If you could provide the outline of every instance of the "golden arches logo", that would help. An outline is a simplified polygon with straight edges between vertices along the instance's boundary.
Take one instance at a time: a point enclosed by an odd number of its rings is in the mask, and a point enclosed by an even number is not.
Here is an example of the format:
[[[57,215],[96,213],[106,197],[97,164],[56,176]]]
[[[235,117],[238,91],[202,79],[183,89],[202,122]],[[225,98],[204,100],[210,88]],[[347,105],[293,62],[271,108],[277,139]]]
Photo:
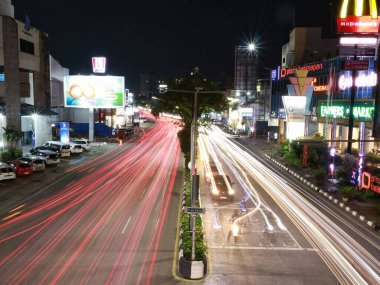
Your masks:
[[[361,17],[363,16],[365,0],[354,0],[354,15],[351,16]],[[379,18],[378,17],[377,5],[376,0],[369,0],[369,6],[370,14],[371,18],[375,19]],[[343,0],[343,1],[340,13],[340,18],[345,18],[349,15],[347,15],[348,11],[348,5],[350,1],[351,0]]]

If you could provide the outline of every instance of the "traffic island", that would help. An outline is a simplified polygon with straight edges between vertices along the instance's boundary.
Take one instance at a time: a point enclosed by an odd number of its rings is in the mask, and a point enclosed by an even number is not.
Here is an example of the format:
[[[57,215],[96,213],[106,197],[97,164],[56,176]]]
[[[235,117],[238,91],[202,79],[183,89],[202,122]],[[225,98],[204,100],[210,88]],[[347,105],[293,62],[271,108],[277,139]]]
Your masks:
[[[183,186],[182,206],[180,230],[179,249],[179,272],[183,278],[195,280],[203,278],[207,273],[207,248],[204,240],[203,223],[200,213],[201,208],[195,207],[190,207],[190,197],[191,193],[190,180],[190,175],[185,175],[185,180]],[[197,214],[195,218],[195,257],[192,261],[192,245],[193,247],[192,234],[190,224],[190,220],[194,214]]]

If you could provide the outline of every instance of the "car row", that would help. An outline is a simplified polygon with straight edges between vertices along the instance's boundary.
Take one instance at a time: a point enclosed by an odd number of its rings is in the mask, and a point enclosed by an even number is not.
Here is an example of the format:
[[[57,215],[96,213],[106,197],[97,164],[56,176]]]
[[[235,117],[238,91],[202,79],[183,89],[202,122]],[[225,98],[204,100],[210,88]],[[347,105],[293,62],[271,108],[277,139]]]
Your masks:
[[[17,177],[30,175],[34,172],[40,171],[44,171],[47,165],[58,165],[61,161],[61,157],[66,157],[72,154],[79,154],[86,150],[86,151],[90,150],[91,146],[90,142],[85,139],[80,139],[72,141],[68,144],[61,143],[57,141],[46,141],[43,145],[31,149],[29,153],[25,153],[23,157],[8,161],[8,163],[0,162],[0,181],[5,180],[13,180]]]

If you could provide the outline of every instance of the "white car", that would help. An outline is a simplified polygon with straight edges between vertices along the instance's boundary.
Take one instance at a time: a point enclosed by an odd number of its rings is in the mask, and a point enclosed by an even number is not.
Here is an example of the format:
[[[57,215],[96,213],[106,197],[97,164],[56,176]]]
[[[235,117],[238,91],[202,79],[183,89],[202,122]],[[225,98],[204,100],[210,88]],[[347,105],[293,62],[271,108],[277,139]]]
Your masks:
[[[16,174],[13,169],[11,165],[4,163],[0,162],[0,181],[5,180],[12,179],[12,180],[16,179]]]
[[[79,154],[83,153],[84,148],[79,144],[71,143],[70,143],[70,150],[71,154]]]
[[[89,140],[85,139],[76,139],[71,141],[70,140],[70,144],[74,144],[82,146],[82,147],[85,151],[89,151],[91,148],[91,142],[90,144]]]

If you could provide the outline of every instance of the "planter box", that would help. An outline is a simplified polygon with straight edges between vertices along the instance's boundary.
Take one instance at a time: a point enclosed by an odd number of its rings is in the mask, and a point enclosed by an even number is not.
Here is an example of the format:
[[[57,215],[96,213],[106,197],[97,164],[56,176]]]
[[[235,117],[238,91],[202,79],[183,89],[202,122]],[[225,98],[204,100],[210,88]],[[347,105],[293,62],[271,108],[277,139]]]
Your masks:
[[[207,273],[207,262],[206,260],[200,261],[192,261],[186,260],[182,255],[179,260],[179,271],[181,275],[185,278],[190,279],[200,279],[204,277]]]

